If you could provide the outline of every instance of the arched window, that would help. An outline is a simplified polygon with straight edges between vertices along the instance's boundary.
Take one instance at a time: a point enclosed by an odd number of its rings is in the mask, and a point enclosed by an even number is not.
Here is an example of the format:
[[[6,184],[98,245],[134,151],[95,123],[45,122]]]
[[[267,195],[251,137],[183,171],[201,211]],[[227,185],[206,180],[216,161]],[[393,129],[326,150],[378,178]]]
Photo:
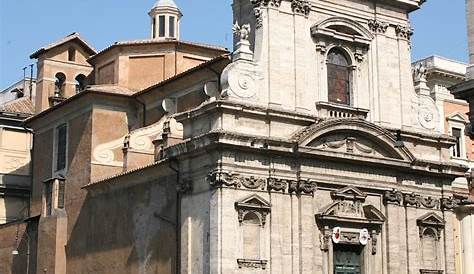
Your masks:
[[[261,222],[259,216],[255,213],[250,211],[245,215],[242,223],[243,229],[243,251],[244,258],[249,259],[260,259],[260,238]]]
[[[66,77],[64,73],[63,73],[60,72],[55,75],[55,85],[54,96],[57,97],[64,97],[64,87],[66,79]]]
[[[78,93],[83,90],[85,89],[86,85],[86,76],[82,74],[80,74],[76,76],[75,81],[75,85],[76,93]]]
[[[333,48],[328,52],[327,63],[328,96],[328,101],[331,102],[350,105],[351,81],[351,76],[352,70],[350,62],[346,55],[342,50],[337,48]]]

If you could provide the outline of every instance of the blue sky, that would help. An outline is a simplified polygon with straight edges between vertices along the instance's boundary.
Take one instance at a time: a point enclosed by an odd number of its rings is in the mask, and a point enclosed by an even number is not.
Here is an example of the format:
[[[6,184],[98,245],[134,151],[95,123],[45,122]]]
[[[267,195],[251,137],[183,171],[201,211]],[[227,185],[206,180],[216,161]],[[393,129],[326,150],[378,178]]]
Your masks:
[[[23,77],[22,68],[32,63],[28,56],[39,48],[76,31],[98,50],[102,49],[116,41],[149,38],[149,19],[147,13],[155,0],[6,0],[0,0],[0,90]],[[417,59],[435,54],[462,61],[467,61],[467,39],[464,6],[466,0],[428,0],[419,11],[414,12],[411,17],[412,27],[416,29],[413,38],[413,58]],[[232,34],[231,29],[232,19],[231,6],[232,0],[176,0],[184,14],[181,29],[181,39],[220,45],[231,47]]]

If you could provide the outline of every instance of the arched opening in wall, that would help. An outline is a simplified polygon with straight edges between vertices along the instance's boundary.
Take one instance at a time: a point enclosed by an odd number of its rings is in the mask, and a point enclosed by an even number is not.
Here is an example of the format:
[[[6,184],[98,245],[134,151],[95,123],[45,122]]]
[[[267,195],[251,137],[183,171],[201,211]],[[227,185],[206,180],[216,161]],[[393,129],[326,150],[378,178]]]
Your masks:
[[[80,74],[76,76],[75,81],[75,87],[76,93],[78,93],[85,89],[86,85],[86,76],[82,74]]]
[[[421,240],[422,248],[422,256],[424,267],[428,269],[437,269],[437,261],[438,237],[437,233],[434,229],[430,228],[426,228],[423,232]]]
[[[242,230],[243,240],[243,254],[245,259],[260,259],[260,244],[261,222],[259,216],[254,212],[249,211],[244,217],[242,224],[243,232]]]
[[[54,96],[57,97],[64,97],[64,93],[66,78],[65,74],[61,72],[55,74],[55,85]]]
[[[76,51],[74,47],[70,47],[68,50],[68,61],[75,62],[76,60]]]
[[[333,48],[328,52],[327,61],[327,69],[328,91],[328,101],[330,102],[349,105],[351,104],[350,98],[351,96],[351,79],[352,71],[350,59],[348,58],[346,53],[340,48]]]

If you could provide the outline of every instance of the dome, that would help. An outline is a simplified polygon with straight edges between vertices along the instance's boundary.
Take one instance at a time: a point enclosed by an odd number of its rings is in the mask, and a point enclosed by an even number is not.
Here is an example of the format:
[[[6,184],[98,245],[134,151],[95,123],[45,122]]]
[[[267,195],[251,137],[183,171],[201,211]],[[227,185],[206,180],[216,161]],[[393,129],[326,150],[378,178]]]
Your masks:
[[[177,5],[174,0],[158,0],[153,6],[153,8],[164,7],[169,7],[179,9]]]

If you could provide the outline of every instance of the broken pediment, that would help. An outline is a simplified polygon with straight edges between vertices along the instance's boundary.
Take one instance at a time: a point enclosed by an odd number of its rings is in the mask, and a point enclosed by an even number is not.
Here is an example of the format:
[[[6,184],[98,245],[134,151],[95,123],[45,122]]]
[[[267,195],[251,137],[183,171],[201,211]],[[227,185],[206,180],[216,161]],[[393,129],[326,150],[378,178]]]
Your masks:
[[[386,219],[382,212],[381,212],[376,208],[372,205],[365,205],[361,202],[356,200],[351,201],[347,200],[340,200],[334,202],[323,209],[316,217],[320,222],[331,222],[351,224],[375,225],[379,226],[383,224]]]

